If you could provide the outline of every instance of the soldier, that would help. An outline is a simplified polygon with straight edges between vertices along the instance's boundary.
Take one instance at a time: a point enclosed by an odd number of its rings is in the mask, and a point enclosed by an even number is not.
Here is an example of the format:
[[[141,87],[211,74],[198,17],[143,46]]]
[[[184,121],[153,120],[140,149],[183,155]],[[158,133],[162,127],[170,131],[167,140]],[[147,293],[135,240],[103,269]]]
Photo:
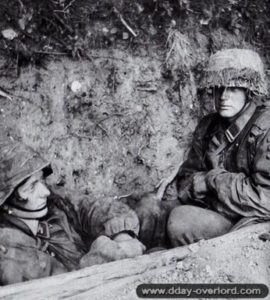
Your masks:
[[[201,88],[212,88],[216,112],[203,118],[195,130],[193,141],[187,159],[181,167],[177,176],[177,182],[179,198],[181,205],[172,210],[169,217],[167,227],[169,238],[173,247],[192,243],[202,239],[207,239],[218,236],[247,225],[270,220],[270,111],[266,107],[255,105],[258,97],[267,95],[267,86],[262,62],[258,54],[252,50],[236,49],[229,49],[219,51],[210,57],[209,64],[201,83]]]
[[[92,201],[86,198],[79,201],[77,210],[68,200],[56,195],[52,195],[44,180],[52,171],[49,163],[42,158],[34,151],[21,143],[5,140],[0,143],[1,152],[0,163],[0,285],[4,285],[52,275],[73,270],[86,266],[134,256],[142,254],[145,248],[136,238],[139,230],[139,222],[136,214],[128,206],[113,199],[109,199],[101,201]]]
[[[256,101],[262,96],[267,96],[267,86],[262,62],[258,54],[252,50],[240,49],[228,49],[219,51],[210,57],[209,64],[201,83],[201,89],[212,89],[216,112],[208,115],[201,120],[195,131],[193,141],[187,158],[180,168],[175,180],[177,185],[178,195],[178,201],[159,201],[155,193],[149,193],[142,197],[138,204],[134,207],[140,220],[140,240],[149,247],[163,246],[169,243],[173,247],[189,244],[202,239],[207,239],[221,235],[245,225],[261,222],[270,219],[270,111],[266,107],[257,105]]]

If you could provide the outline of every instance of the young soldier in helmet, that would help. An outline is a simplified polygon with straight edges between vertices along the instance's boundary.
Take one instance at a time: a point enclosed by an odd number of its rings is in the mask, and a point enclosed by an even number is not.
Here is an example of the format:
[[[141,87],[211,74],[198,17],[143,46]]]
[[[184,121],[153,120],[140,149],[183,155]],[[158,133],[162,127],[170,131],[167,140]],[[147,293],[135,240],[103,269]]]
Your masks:
[[[143,253],[144,247],[136,238],[139,230],[139,222],[135,213],[124,204],[111,199],[104,201],[91,201],[91,199],[82,199],[78,205],[77,211],[70,202],[58,196],[50,197],[50,192],[45,183],[45,179],[52,171],[49,163],[42,158],[34,151],[21,143],[6,140],[0,142],[0,273],[0,285],[9,284],[52,275],[77,269],[86,266],[139,255]]]
[[[152,247],[163,245],[166,240],[165,230],[171,246],[178,246],[192,243],[202,239],[206,239],[221,235],[245,225],[270,220],[270,111],[264,107],[257,107],[256,98],[267,95],[266,81],[262,62],[258,54],[252,50],[236,49],[226,49],[218,52],[210,57],[209,64],[201,83],[201,88],[212,89],[216,112],[203,118],[195,130],[193,141],[187,158],[180,168],[176,179],[178,190],[178,202],[170,207],[165,205],[167,201],[158,202],[153,193],[147,194],[139,203],[139,207],[135,208],[140,220],[140,239],[146,245]]]
[[[233,229],[257,222],[262,222],[270,219],[270,111],[264,107],[257,107],[255,97],[268,94],[262,60],[255,51],[240,49],[226,49],[218,52],[210,57],[209,64],[201,83],[201,88],[212,88],[215,103],[216,113],[204,117],[195,130],[193,142],[187,158],[180,169],[177,178],[179,197],[181,205],[173,209],[169,217],[167,227],[171,245],[176,246],[193,243],[201,239],[206,239],[221,235]]]

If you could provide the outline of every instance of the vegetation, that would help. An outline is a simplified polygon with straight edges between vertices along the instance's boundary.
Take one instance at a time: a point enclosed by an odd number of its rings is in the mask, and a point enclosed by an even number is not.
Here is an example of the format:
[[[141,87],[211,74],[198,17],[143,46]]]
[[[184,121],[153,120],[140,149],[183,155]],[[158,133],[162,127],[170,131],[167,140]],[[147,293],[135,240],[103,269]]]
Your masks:
[[[228,31],[265,52],[270,49],[270,2],[266,0],[168,0],[164,1],[158,0],[104,0],[100,1],[92,0],[2,0],[0,4],[0,54],[8,57],[20,64],[32,62],[39,63],[46,55],[67,55],[77,59],[86,56],[88,49],[111,47],[119,44],[129,47],[133,47],[151,42],[165,45],[170,29],[175,28],[180,30],[188,25],[192,19],[196,26],[203,32],[210,32],[215,29],[222,28]]]

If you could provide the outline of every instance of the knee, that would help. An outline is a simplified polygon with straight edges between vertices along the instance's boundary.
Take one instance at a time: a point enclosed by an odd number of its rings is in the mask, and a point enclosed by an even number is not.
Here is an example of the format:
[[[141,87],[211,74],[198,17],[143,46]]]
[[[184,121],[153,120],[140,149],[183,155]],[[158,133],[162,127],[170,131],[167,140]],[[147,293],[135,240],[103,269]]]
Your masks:
[[[233,224],[234,223],[216,212],[198,207],[189,205],[184,205],[176,208],[172,211],[169,217],[167,227],[167,231],[170,242],[173,247],[185,245],[193,243],[198,241],[202,239],[207,239],[215,237],[224,234],[229,231]]]
[[[179,246],[192,243],[193,242],[191,239],[193,226],[192,221],[194,216],[192,216],[193,214],[193,207],[188,205],[185,205],[174,208],[169,215],[167,226],[167,231],[170,242],[173,247]]]

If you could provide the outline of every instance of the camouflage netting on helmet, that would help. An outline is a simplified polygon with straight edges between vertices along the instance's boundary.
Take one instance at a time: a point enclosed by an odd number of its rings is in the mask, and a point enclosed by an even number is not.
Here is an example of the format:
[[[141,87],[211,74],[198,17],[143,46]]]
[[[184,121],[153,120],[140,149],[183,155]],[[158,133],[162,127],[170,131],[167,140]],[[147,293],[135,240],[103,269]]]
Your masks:
[[[246,88],[253,92],[256,95],[260,96],[267,95],[267,84],[265,76],[263,64],[258,54],[252,50],[242,49],[228,49],[219,51],[211,56],[209,60],[209,64],[204,73],[199,87],[202,89],[206,88],[226,86],[227,87],[239,87]]]
[[[31,148],[27,146],[20,142],[17,142],[7,139],[0,141],[0,205],[2,205],[6,200],[13,192],[18,185],[20,184],[26,179],[38,171],[46,169],[48,171],[47,175],[51,172],[50,163],[45,160],[36,152]]]

